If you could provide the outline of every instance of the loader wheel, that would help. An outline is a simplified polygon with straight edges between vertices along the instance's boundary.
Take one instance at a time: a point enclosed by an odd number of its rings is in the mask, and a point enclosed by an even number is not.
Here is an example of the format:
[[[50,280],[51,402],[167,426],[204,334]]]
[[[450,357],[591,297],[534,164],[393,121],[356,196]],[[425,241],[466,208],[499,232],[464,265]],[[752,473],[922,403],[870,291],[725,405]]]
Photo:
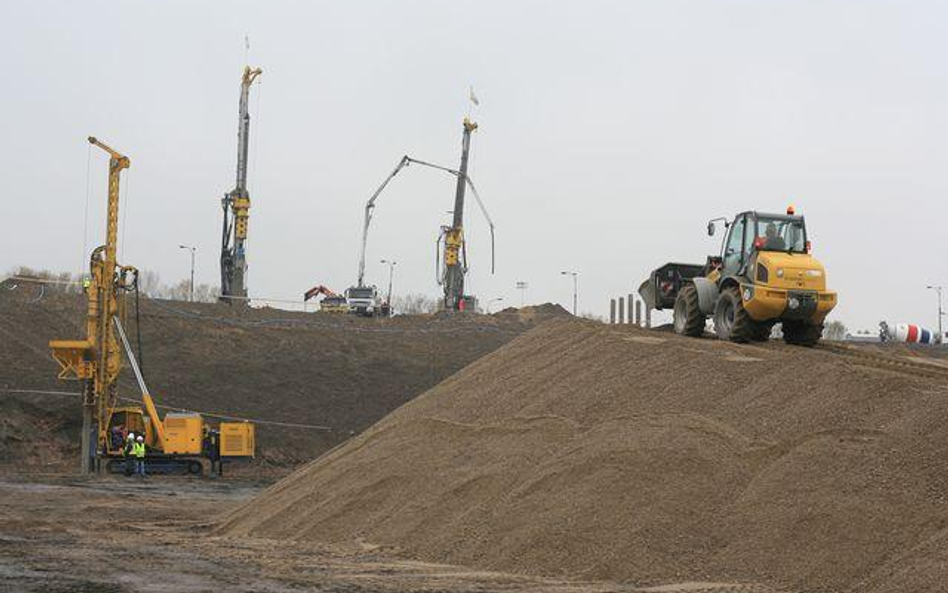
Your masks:
[[[714,320],[715,332],[720,339],[740,343],[745,343],[753,340],[758,325],[749,315],[743,305],[739,289],[732,285],[721,292],[715,307]]]
[[[783,322],[783,333],[784,341],[788,344],[808,347],[812,347],[816,345],[822,337],[823,328],[823,324],[812,324],[806,321],[796,320],[788,320]]]
[[[681,288],[675,302],[673,316],[673,325],[676,333],[692,337],[699,337],[703,334],[706,320],[705,316],[700,309],[697,290],[693,284],[689,284]]]

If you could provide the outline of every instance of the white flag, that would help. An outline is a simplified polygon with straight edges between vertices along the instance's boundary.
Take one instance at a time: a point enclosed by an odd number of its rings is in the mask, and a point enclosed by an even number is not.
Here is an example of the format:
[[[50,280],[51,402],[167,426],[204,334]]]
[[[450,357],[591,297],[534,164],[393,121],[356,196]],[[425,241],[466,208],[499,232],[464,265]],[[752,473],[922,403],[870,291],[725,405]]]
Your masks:
[[[479,106],[479,101],[474,92],[473,87],[472,85],[470,88],[470,92],[469,97],[471,102],[475,105]]]

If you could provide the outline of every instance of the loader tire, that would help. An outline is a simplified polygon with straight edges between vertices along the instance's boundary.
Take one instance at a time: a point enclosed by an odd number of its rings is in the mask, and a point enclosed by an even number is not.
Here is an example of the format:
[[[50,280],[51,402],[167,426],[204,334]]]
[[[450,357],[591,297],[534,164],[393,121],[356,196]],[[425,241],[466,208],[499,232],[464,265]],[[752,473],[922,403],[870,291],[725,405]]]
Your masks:
[[[697,290],[693,284],[689,284],[681,288],[675,301],[673,316],[674,329],[677,334],[693,337],[700,337],[704,331],[706,318],[700,309]]]
[[[714,321],[715,332],[720,339],[740,343],[750,342],[755,336],[755,330],[758,324],[751,318],[744,307],[739,288],[734,285],[722,290],[715,306]]]
[[[788,320],[783,322],[783,335],[784,341],[788,344],[808,347],[812,347],[816,345],[822,337],[823,327],[823,323],[813,324],[806,321],[796,320]]]

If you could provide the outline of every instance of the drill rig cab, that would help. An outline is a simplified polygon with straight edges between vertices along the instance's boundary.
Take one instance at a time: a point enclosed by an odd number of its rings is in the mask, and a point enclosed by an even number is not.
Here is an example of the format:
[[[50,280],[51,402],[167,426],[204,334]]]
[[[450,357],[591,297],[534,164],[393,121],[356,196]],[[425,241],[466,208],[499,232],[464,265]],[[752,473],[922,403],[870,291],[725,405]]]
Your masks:
[[[824,319],[836,305],[837,294],[826,289],[825,267],[812,256],[804,218],[789,207],[785,215],[751,211],[740,213],[731,221],[721,218],[708,222],[708,235],[715,235],[716,223],[723,221],[726,232],[719,256],[708,256],[705,265],[669,263],[654,271],[639,291],[648,306],[659,310],[672,306],[675,332],[696,337],[702,335],[708,316],[713,319],[715,334],[721,339],[736,342],[767,341],[775,323],[781,323],[784,340],[789,344],[813,346],[821,339]]]

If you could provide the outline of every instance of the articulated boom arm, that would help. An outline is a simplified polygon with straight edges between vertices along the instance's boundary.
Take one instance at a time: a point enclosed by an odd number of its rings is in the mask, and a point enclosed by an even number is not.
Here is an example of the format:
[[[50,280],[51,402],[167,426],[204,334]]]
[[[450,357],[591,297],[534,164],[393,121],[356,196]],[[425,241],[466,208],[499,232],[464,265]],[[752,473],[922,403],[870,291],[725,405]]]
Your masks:
[[[327,297],[338,297],[339,295],[325,286],[323,285],[319,285],[312,288],[304,293],[304,302],[309,300],[320,294],[321,294]]]
[[[359,264],[357,286],[364,286],[365,259],[366,257],[367,239],[370,223],[374,212],[375,202],[379,196],[392,179],[404,168],[413,163],[429,167],[449,173],[456,176],[460,173],[452,169],[413,158],[405,155],[401,159],[396,167],[375,191],[366,203],[363,230],[360,259]]]

